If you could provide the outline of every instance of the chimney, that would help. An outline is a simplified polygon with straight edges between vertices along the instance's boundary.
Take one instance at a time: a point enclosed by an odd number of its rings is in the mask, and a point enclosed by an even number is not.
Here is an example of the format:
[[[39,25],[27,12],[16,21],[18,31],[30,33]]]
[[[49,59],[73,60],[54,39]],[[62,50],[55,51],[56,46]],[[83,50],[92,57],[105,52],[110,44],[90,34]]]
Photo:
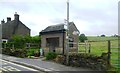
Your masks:
[[[5,23],[4,18],[1,22],[1,24]]]
[[[14,15],[14,20],[20,21],[19,20],[19,16],[16,11]]]
[[[7,22],[12,20],[11,19],[10,17],[7,17]]]

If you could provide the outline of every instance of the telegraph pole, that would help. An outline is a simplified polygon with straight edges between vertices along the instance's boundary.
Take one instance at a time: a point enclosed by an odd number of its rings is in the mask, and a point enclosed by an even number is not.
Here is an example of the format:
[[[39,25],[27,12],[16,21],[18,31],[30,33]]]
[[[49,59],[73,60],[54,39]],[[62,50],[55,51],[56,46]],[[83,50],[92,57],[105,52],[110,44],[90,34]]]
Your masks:
[[[69,0],[67,0],[67,28],[66,32],[67,30],[66,41],[66,63],[68,66],[69,62]]]

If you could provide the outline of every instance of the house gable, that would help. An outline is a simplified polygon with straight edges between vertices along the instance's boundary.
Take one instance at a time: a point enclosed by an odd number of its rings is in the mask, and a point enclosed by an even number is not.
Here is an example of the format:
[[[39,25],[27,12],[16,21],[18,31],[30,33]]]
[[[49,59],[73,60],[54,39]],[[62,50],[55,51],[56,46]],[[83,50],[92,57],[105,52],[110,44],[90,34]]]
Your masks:
[[[30,34],[30,29],[22,23],[19,19],[19,15],[17,14],[13,15],[16,16],[13,18],[15,19],[11,21],[11,18],[7,18],[7,22],[6,23],[2,21],[1,20],[2,28],[2,38],[5,39],[9,39],[14,35],[20,35],[24,36],[28,34],[29,36]]]
[[[20,21],[19,22],[19,23],[15,31],[15,34],[25,36],[26,35],[30,35],[30,29],[26,26]]]
[[[69,34],[72,35],[75,33],[73,32],[77,32],[79,35],[80,32],[79,31],[73,22],[70,22],[69,25]]]

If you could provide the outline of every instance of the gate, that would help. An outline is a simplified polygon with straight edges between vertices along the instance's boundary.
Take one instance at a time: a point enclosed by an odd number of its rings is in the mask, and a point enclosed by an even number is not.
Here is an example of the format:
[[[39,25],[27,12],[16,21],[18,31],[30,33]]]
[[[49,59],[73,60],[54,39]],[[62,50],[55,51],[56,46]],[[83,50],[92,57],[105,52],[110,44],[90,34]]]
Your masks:
[[[90,53],[91,51],[91,44],[87,41],[84,42],[86,43],[80,43],[78,44],[79,52],[80,53]]]
[[[116,71],[120,70],[120,56],[119,55],[120,51],[119,50],[120,48],[116,47],[112,47],[111,50],[111,64],[116,70]],[[114,56],[115,55],[117,56]]]

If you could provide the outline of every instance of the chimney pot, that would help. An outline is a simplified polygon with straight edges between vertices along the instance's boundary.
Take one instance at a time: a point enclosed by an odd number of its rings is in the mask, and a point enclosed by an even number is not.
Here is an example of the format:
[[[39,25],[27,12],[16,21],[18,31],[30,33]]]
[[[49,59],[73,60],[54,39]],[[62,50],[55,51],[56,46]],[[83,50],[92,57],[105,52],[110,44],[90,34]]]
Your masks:
[[[5,23],[4,18],[1,22],[1,24]]]
[[[10,17],[7,17],[7,22],[12,20],[11,19]]]
[[[14,20],[20,21],[19,20],[19,16],[16,11],[14,15]]]

